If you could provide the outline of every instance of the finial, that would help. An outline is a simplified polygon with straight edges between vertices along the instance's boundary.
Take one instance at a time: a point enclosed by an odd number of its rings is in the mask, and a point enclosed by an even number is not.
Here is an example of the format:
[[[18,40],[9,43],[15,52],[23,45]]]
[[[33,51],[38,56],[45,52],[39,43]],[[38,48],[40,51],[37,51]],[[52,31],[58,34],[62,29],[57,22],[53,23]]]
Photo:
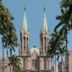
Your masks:
[[[33,47],[36,48],[36,44],[34,44]]]
[[[46,16],[46,8],[44,6],[44,13],[43,11],[44,15],[42,16]]]
[[[26,11],[26,7],[24,7],[24,11]]]
[[[23,19],[22,30],[23,31],[27,32],[27,21],[26,12],[26,8],[24,6],[24,14]]]
[[[26,7],[24,5],[24,15],[26,15]]]
[[[46,9],[44,6],[44,11],[45,13]]]

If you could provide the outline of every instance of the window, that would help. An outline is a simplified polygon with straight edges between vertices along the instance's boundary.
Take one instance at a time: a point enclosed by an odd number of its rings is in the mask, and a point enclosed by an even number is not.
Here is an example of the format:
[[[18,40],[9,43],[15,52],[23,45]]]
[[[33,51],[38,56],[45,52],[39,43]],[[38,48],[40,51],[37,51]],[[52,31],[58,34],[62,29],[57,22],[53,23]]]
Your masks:
[[[28,36],[27,38],[27,51],[28,49]]]
[[[24,38],[24,51],[25,49],[25,36]]]
[[[44,69],[46,69],[46,59],[44,59]]]
[[[43,38],[41,38],[41,48],[43,52]]]
[[[46,51],[46,37],[44,37],[44,47]]]

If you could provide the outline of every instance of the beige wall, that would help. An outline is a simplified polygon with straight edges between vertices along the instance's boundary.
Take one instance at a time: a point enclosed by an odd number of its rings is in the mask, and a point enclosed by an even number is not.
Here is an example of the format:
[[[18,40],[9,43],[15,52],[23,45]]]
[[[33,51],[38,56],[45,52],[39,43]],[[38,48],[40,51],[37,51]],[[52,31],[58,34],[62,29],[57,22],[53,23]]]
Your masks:
[[[72,52],[69,52],[69,72],[72,72]]]

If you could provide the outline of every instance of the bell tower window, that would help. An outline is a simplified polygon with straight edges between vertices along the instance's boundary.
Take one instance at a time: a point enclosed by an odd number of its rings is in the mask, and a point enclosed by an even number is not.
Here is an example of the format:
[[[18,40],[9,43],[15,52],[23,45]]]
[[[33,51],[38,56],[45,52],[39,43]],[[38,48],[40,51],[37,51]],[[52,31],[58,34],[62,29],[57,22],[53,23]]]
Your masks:
[[[28,36],[27,38],[27,51],[28,49]]]
[[[25,42],[25,36],[24,39],[24,49],[25,51],[25,46],[26,42],[25,44],[26,40]]]
[[[46,51],[46,37],[44,37],[44,47]]]

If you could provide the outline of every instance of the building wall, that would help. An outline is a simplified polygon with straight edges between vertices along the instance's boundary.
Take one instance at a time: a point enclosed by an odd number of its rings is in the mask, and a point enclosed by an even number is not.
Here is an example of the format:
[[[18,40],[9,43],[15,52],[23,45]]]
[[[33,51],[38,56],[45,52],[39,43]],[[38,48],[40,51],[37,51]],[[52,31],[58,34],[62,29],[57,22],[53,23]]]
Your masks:
[[[65,72],[65,62],[59,62],[58,67],[58,72]]]
[[[72,51],[68,51],[70,52],[65,56],[65,61],[64,62],[60,62],[58,65],[58,71],[61,72],[72,72]]]
[[[69,67],[67,68],[69,68],[69,72],[72,72],[72,52],[69,52],[69,57],[68,55],[69,60],[68,63]]]
[[[10,72],[9,60],[7,58],[4,59],[4,72]],[[2,61],[3,61],[2,58],[0,59],[0,72],[2,72],[3,67],[2,67]],[[11,68],[12,68],[12,67]],[[12,70],[12,69],[11,69]]]

